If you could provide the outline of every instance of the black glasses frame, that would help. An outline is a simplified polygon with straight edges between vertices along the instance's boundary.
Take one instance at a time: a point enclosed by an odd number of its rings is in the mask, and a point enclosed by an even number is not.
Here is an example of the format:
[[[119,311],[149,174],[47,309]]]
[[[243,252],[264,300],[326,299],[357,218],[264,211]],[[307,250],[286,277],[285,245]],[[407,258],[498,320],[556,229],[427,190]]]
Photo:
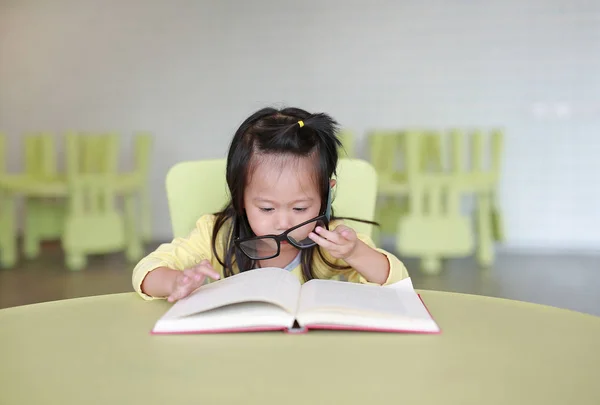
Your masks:
[[[234,243],[238,249],[252,260],[265,260],[276,257],[280,254],[280,242],[287,241],[295,247],[299,249],[304,249],[312,247],[316,245],[316,242],[312,241],[311,245],[299,245],[291,238],[288,235],[295,230],[313,222],[317,222],[321,220],[325,225],[325,228],[328,229],[329,223],[329,219],[328,215],[324,214],[311,219],[293,227],[278,235],[273,234],[247,238],[234,240]],[[276,253],[267,257],[251,257],[240,245],[245,242],[262,240],[264,239],[272,239],[276,241]]]

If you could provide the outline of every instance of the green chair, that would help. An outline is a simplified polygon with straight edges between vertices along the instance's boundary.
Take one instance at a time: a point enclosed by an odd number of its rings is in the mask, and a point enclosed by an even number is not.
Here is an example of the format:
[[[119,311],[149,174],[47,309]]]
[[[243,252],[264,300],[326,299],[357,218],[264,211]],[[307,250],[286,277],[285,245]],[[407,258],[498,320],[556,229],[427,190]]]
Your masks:
[[[58,196],[46,196],[42,190],[45,183],[59,181],[57,162],[57,155],[54,136],[49,133],[40,133],[38,134],[27,134],[25,138],[24,181],[30,184],[29,191],[24,194],[24,209],[23,252],[26,258],[30,259],[38,256],[40,251],[40,242],[47,240],[58,240],[62,234],[65,215],[65,203],[63,198]]]
[[[63,235],[68,206],[66,199],[68,190],[66,175],[58,175],[57,156],[54,135],[48,133],[30,134],[25,137],[25,169],[22,181],[30,184],[27,190],[21,190],[25,201],[24,242],[24,255],[28,258],[34,258],[39,255],[40,243],[45,240],[59,240]],[[76,134],[70,131],[66,137],[79,137],[77,154],[81,157],[81,161],[77,169],[79,174],[97,174],[116,171],[117,154],[109,154],[108,150],[109,138],[116,139],[117,134]],[[62,195],[49,196],[44,190],[48,182],[62,184]]]
[[[423,171],[424,163],[423,143],[425,139],[420,132],[409,132],[406,136],[406,165],[409,193],[409,212],[398,221],[396,246],[399,253],[406,256],[416,256],[421,258],[422,271],[436,275],[440,271],[442,258],[467,256],[472,252],[474,245],[471,222],[469,218],[461,214],[460,205],[461,195],[470,184],[465,183],[462,134],[455,133],[452,140],[453,169],[451,173],[436,171]]]
[[[19,196],[23,196],[25,211],[24,247],[26,256],[34,257],[39,250],[39,241],[44,238],[52,237],[60,233],[60,210],[56,210],[56,199],[66,195],[66,187],[64,183],[56,173],[56,159],[53,140],[49,133],[25,135],[25,169],[23,173],[13,174],[4,173],[0,179],[0,189],[5,220],[2,228],[0,237],[4,258],[0,264],[4,267],[9,267],[16,263],[17,255],[16,245],[17,231],[14,219],[15,215],[16,202]]]
[[[173,237],[185,237],[194,227],[196,222],[202,215],[218,212],[225,206],[229,194],[225,177],[226,159],[214,159],[213,160],[193,161],[182,162],[175,165],[168,171],[166,178],[166,190],[173,233]],[[337,184],[334,190],[333,210],[336,216],[345,216],[374,221],[377,186],[377,176],[375,170],[368,162],[358,159],[339,159],[337,171]],[[349,224],[358,232],[371,235],[373,225],[353,221]]]
[[[79,270],[85,267],[88,255],[109,253],[124,250],[131,261],[139,259],[144,252],[137,232],[127,236],[125,218],[135,218],[135,208],[128,199],[125,204],[126,213],[124,217],[116,208],[116,198],[119,185],[117,178],[118,137],[114,134],[100,138],[77,135],[71,133],[66,136],[68,207],[62,238],[62,244],[65,251],[68,269]],[[95,151],[101,151],[95,156],[103,156],[103,159],[93,157]]]
[[[493,131],[491,135],[491,164],[489,169],[483,168],[484,147],[482,131],[475,131],[471,137],[471,160],[466,158],[466,135],[463,131],[455,130],[450,133],[451,168],[446,171],[441,163],[440,141],[424,137],[419,132],[409,132],[406,139],[406,163],[409,193],[409,213],[398,221],[397,242],[398,253],[408,256],[416,256],[422,258],[422,267],[425,272],[436,274],[441,270],[441,258],[462,257],[472,254],[477,244],[477,259],[481,267],[487,267],[494,263],[494,242],[502,240],[504,236],[501,217],[496,199],[503,134],[499,131]],[[474,231],[471,217],[461,213],[460,201],[463,195],[474,195],[476,204]],[[467,160],[473,161],[471,167],[467,169],[466,164]],[[424,158],[432,161],[423,163]]]

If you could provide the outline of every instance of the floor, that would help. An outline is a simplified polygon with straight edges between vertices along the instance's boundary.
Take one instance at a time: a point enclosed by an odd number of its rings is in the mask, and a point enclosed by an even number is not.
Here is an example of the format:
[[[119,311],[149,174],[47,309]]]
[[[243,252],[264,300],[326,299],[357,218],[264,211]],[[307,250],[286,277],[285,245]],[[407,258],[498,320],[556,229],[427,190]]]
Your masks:
[[[447,262],[441,274],[437,276],[427,276],[420,272],[418,261],[410,259],[405,260],[415,288],[440,290],[508,298],[555,306],[592,314],[600,316],[600,256],[588,255],[552,255],[499,253],[494,268],[481,271],[473,258],[451,260]],[[75,297],[132,291],[131,280],[132,265],[120,254],[92,257],[86,270],[73,273],[64,267],[64,261],[60,247],[52,244],[44,246],[40,258],[28,261],[21,260],[16,268],[0,270],[0,308]],[[156,244],[147,247],[148,252],[155,248]]]

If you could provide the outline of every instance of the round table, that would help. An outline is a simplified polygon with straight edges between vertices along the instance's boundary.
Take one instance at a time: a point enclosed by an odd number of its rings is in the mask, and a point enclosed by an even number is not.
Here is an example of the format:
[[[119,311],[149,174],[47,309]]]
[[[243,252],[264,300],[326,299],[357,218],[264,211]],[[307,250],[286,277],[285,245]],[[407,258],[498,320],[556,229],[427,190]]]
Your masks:
[[[449,404],[600,404],[600,318],[557,308],[489,297],[419,290],[424,301],[443,331],[441,335],[428,335],[313,331],[303,335],[292,335],[279,332],[232,334],[156,336],[149,333],[154,323],[170,306],[165,300],[146,302],[133,293],[109,295],[59,301],[0,310],[0,404],[208,404],[225,403],[248,404],[289,403],[362,404],[388,403]]]

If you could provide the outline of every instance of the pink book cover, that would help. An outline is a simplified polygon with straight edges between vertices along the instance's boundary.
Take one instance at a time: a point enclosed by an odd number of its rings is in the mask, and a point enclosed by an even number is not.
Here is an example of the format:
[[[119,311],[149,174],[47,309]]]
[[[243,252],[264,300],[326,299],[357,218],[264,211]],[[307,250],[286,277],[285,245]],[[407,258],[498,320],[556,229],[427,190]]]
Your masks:
[[[166,332],[155,332],[153,329],[150,333],[154,335],[192,334],[209,334],[232,333],[270,332],[277,331],[281,331],[290,334],[302,334],[307,333],[311,330],[328,330],[351,331],[378,332],[412,334],[441,334],[441,328],[437,331],[421,331],[409,330],[357,327],[338,325],[332,325],[320,324],[318,325],[308,325],[303,328],[297,328],[289,329],[285,327],[273,326],[275,327],[254,327],[242,328],[220,329],[205,331]],[[429,315],[434,319],[423,300],[420,294],[418,294],[419,298],[423,304]]]

